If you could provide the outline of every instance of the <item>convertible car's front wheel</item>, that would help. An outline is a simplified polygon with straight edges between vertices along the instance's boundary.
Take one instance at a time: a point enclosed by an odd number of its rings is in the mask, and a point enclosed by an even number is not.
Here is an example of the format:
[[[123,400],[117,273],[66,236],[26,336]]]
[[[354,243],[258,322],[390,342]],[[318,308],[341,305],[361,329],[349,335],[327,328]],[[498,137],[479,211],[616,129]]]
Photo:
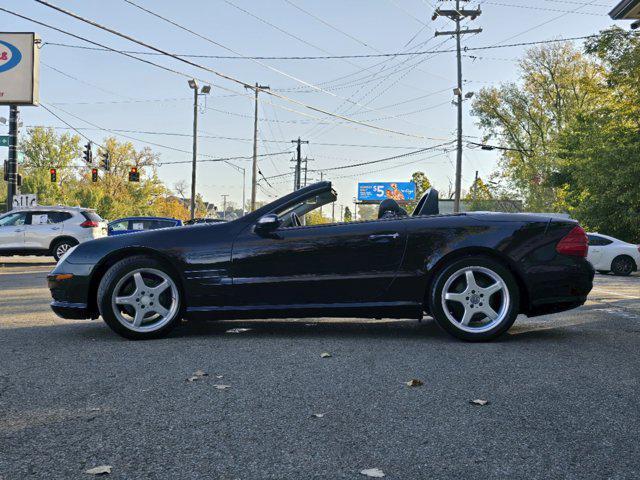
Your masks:
[[[484,341],[494,339],[508,330],[516,319],[519,306],[519,290],[512,273],[500,263],[488,257],[470,256],[454,261],[445,267],[437,274],[430,293],[430,310],[437,323],[450,334],[467,341]]]
[[[158,338],[168,333],[180,321],[181,305],[180,291],[171,274],[164,264],[152,258],[144,256],[135,256],[119,261],[110,268],[102,279],[98,291],[98,304],[101,315],[109,327],[120,335],[130,339],[141,339]]]

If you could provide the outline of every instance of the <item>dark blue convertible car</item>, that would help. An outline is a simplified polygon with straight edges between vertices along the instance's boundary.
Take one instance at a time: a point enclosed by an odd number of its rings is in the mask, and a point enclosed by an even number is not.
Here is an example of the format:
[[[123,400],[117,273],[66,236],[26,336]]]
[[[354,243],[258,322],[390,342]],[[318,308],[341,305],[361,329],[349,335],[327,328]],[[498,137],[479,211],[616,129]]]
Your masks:
[[[99,239],[81,244],[68,252],[49,275],[53,311],[65,318],[102,318],[114,331],[130,339],[154,338],[168,333],[182,318],[203,319],[302,317],[422,318],[425,314],[433,317],[443,329],[462,340],[490,340],[507,331],[520,313],[532,316],[574,308],[584,303],[592,287],[594,271],[586,257],[588,247],[586,234],[575,221],[530,214],[478,213],[438,215],[437,191],[427,191],[410,216],[391,199],[380,204],[379,219],[353,222],[306,225],[303,218],[310,212],[337,200],[330,182],[320,182],[289,194],[238,219],[229,222],[149,231]]]

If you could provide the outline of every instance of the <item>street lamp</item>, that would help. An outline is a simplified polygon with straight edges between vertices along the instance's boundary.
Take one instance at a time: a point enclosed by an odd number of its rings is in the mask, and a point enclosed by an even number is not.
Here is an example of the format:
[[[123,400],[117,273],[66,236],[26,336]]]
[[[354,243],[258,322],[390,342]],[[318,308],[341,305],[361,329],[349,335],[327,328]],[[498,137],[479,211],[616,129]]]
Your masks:
[[[192,170],[191,198],[190,207],[190,216],[192,220],[195,218],[196,188],[196,176],[197,154],[197,131],[198,109],[198,95],[205,95],[209,94],[211,90],[211,86],[207,85],[203,86],[200,92],[198,90],[198,83],[194,78],[187,81],[189,86],[194,91],[194,114],[193,127]]]

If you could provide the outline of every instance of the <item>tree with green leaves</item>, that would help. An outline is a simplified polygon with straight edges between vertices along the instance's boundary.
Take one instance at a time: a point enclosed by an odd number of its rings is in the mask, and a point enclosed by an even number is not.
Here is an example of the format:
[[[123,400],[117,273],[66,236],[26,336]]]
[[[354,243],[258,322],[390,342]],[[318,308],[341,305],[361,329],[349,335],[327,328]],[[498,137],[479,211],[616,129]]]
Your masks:
[[[185,220],[188,216],[187,207],[173,196],[172,192],[161,182],[157,175],[158,155],[148,148],[136,150],[131,142],[120,143],[114,138],[105,138],[97,153],[98,159],[104,151],[109,153],[111,166],[109,171],[100,170],[98,182],[91,182],[91,165],[85,165],[81,159],[80,136],[64,133],[59,135],[51,128],[36,127],[28,130],[26,136],[20,139],[19,149],[25,153],[25,159],[20,168],[23,179],[22,193],[34,193],[38,195],[38,202],[43,205],[63,204],[73,206],[77,205],[95,209],[103,218],[111,219],[132,215],[171,215]],[[140,174],[140,182],[128,182],[128,174],[131,167],[137,167]],[[201,196],[196,199],[198,216],[206,216],[206,206]],[[57,182],[51,182],[49,169],[53,167],[57,169]]]
[[[479,176],[472,185],[469,191],[464,198],[467,210],[472,211],[490,211],[495,209],[496,203],[490,188]]]
[[[344,212],[343,215],[343,221],[346,222],[351,222],[352,220],[352,215],[351,211],[348,206],[345,206]]]
[[[403,207],[410,213],[414,210],[418,202],[423,195],[432,185],[425,173],[421,171],[417,171],[412,174],[411,180],[416,186],[416,195],[415,200],[407,202]]]
[[[501,172],[512,188],[524,201],[527,209],[534,211],[562,211],[565,207],[562,196],[558,196],[558,190],[547,181],[557,169],[558,159],[555,146],[560,132],[579,114],[587,115],[592,111],[604,81],[603,68],[569,43],[559,43],[531,48],[519,62],[520,83],[509,83],[482,89],[473,103],[472,114],[477,117],[479,126],[485,131],[484,142],[494,142],[510,150],[503,150],[500,162]]]
[[[599,36],[587,42],[585,52],[596,57],[605,70],[605,81],[590,111],[576,115],[559,135],[557,148],[560,161],[552,184],[560,191],[569,213],[589,229],[614,236],[633,243],[640,242],[640,36],[616,27],[605,31]]]

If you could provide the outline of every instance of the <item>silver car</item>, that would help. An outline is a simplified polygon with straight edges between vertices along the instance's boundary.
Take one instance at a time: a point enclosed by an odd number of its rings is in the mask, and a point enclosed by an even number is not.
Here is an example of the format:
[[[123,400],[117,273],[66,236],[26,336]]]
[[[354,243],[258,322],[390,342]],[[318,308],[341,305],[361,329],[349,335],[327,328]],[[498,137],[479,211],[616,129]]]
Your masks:
[[[107,235],[107,223],[93,210],[77,207],[53,206],[39,206],[26,209],[14,210],[0,216],[0,255],[52,255],[56,261],[75,245]]]

